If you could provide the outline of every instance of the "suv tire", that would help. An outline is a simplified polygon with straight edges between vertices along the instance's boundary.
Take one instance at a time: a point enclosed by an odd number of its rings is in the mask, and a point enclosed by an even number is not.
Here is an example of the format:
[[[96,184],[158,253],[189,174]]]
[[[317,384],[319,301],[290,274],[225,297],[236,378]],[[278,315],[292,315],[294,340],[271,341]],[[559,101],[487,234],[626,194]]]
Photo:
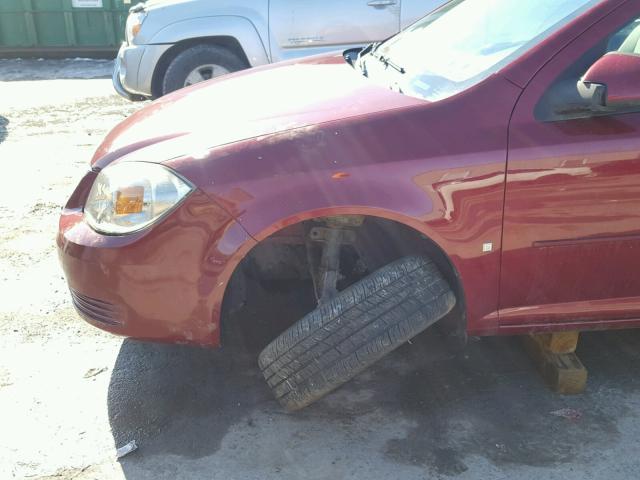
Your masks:
[[[165,72],[162,84],[162,94],[164,95],[189,85],[197,83],[197,72],[202,73],[202,80],[207,80],[216,76],[241,70],[249,67],[245,61],[226,48],[215,45],[205,44],[198,44],[187,49],[178,54],[169,64]],[[190,76],[192,79],[191,83],[186,82]],[[210,77],[205,73],[209,72]]]

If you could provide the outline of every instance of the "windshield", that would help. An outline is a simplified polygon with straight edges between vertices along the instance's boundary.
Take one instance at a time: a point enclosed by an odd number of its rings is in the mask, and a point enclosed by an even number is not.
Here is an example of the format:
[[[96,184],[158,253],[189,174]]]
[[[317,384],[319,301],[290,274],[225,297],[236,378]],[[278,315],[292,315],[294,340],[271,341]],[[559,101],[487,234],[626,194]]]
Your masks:
[[[454,0],[417,22],[361,58],[360,63],[366,75],[403,93],[432,101],[440,100],[456,94],[478,83],[575,18],[598,1],[596,0]]]

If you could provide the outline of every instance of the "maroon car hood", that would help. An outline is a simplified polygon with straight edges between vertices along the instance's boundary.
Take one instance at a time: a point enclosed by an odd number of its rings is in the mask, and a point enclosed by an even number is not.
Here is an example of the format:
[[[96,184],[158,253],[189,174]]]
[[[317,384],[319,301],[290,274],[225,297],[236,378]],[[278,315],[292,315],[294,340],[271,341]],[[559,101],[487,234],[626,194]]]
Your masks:
[[[393,108],[415,105],[419,100],[394,92],[367,79],[345,62],[342,55],[332,54],[245,71],[178,91],[152,103],[129,117],[112,131],[95,153],[91,164],[101,169],[114,160],[127,156],[126,160],[136,160],[161,162],[187,154],[196,154],[217,146],[339,119],[372,113]]]

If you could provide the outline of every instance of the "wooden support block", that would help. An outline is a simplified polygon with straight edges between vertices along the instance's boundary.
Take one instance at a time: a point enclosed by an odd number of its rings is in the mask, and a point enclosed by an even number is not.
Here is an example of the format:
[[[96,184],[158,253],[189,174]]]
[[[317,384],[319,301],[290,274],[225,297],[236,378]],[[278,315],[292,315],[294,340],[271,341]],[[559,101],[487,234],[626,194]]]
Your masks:
[[[576,349],[579,336],[579,331],[569,331],[567,332],[561,332],[533,335],[529,335],[532,339],[540,344],[542,348],[552,353],[560,354],[563,353],[573,353]]]
[[[524,342],[525,347],[545,381],[553,390],[561,394],[575,394],[582,393],[586,387],[588,372],[575,353],[554,353],[550,351],[537,339],[533,336],[525,336]]]

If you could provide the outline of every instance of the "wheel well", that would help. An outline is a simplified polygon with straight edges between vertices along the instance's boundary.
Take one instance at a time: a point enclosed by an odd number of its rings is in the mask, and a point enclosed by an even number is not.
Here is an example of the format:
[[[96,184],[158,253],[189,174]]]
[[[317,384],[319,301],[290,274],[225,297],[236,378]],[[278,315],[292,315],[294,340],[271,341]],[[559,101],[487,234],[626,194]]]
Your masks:
[[[251,66],[248,59],[240,43],[235,37],[229,36],[211,36],[209,37],[200,37],[183,40],[177,43],[170,48],[162,55],[157,64],[153,74],[151,87],[153,99],[157,98],[162,95],[162,80],[167,69],[172,60],[179,54],[191,47],[196,45],[205,44],[214,45],[226,48],[238,56],[245,64],[247,68]]]
[[[221,322],[223,335],[227,334],[231,317],[252,324],[241,329],[256,331],[253,321],[264,314],[266,308],[277,308],[278,325],[264,325],[261,333],[265,338],[256,341],[265,344],[287,327],[317,306],[315,292],[309,265],[314,263],[308,251],[314,248],[309,242],[310,230],[328,219],[316,218],[285,227],[258,243],[241,262],[234,272],[225,292]],[[365,216],[361,225],[356,227],[356,242],[352,245],[343,245],[340,255],[340,261],[342,278],[339,290],[343,288],[396,259],[415,254],[428,256],[435,262],[456,295],[457,303],[453,311],[438,323],[447,333],[464,337],[466,330],[465,297],[459,274],[447,254],[433,241],[413,228],[398,222],[373,216]],[[286,300],[282,299],[282,304],[278,306],[278,296],[285,298],[290,293],[297,303],[288,319]],[[243,306],[256,313],[252,320],[242,314]]]

